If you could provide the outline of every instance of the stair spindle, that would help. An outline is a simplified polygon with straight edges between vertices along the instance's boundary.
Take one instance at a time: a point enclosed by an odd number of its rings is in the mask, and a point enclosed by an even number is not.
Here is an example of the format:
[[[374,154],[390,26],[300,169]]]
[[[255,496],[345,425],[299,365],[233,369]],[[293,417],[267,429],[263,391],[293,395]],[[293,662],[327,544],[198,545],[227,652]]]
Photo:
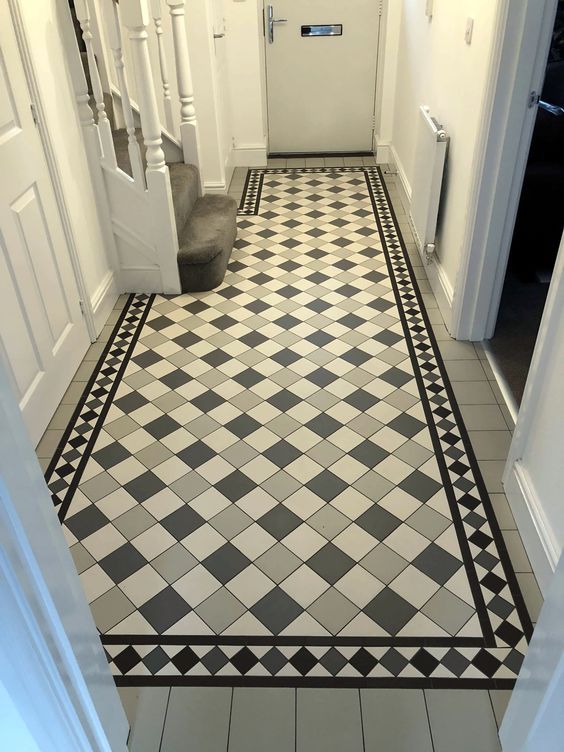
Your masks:
[[[98,114],[98,123],[103,152],[103,158],[106,163],[113,168],[117,166],[110,122],[105,109],[104,94],[93,46],[93,35],[91,30],[90,15],[88,0],[75,0],[75,12],[81,28],[83,40],[85,44],[92,88]]]
[[[170,89],[167,60],[163,35],[161,3],[160,0],[151,0],[152,15],[154,22],[158,48],[160,72],[161,76],[163,102],[166,127],[170,133],[174,133],[174,123],[172,115],[172,103]]]
[[[145,179],[141,153],[136,134],[135,122],[130,99],[123,53],[119,12],[117,3],[113,3],[113,18],[109,25],[109,42],[112,50],[121,98],[122,108],[128,139],[128,150],[132,172],[132,176],[136,184],[143,189],[145,188]]]
[[[200,154],[198,128],[194,99],[193,87],[189,56],[185,17],[185,0],[167,0],[171,17],[174,49],[180,106],[180,115],[181,119],[180,130],[185,163],[190,163],[200,167]]]
[[[149,16],[147,0],[122,0],[121,5],[123,21],[128,30],[137,86],[137,93],[144,143],[146,147],[147,173],[165,167],[165,157],[162,147],[161,126],[156,101],[148,42],[148,36]]]

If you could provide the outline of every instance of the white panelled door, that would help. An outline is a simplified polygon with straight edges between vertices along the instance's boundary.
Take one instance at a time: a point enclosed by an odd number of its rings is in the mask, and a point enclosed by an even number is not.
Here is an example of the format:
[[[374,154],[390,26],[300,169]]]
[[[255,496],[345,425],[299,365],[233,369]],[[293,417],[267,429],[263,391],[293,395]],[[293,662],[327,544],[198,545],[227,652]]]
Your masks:
[[[378,0],[272,0],[268,3],[264,5],[269,136],[269,153],[307,153],[373,151],[373,124],[380,15]]]
[[[6,0],[0,0],[0,203],[0,343],[5,352],[24,419],[33,441],[37,443],[88,348],[89,342],[85,321],[81,313],[77,286],[39,134],[33,118],[27,84]]]

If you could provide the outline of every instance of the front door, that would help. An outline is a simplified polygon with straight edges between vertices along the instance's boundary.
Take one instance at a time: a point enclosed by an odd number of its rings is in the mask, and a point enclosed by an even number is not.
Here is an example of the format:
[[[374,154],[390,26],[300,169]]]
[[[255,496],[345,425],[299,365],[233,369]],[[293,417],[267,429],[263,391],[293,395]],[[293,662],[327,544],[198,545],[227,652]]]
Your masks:
[[[327,153],[373,151],[373,124],[380,15],[378,0],[302,0],[272,0],[264,7],[270,153]]]
[[[4,350],[24,419],[33,441],[37,443],[85,353],[89,343],[85,322],[80,309],[78,290],[38,130],[34,122],[28,88],[6,0],[0,0],[0,200],[0,346]]]

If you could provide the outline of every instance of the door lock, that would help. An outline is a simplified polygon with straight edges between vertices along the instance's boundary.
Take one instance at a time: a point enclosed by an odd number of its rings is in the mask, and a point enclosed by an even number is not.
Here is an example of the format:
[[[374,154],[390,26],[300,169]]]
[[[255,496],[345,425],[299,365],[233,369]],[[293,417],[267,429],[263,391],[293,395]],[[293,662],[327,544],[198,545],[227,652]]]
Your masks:
[[[288,20],[283,18],[279,19],[274,19],[274,10],[272,5],[268,5],[267,8],[268,30],[268,40],[270,44],[274,44],[274,25],[280,23],[286,23]]]

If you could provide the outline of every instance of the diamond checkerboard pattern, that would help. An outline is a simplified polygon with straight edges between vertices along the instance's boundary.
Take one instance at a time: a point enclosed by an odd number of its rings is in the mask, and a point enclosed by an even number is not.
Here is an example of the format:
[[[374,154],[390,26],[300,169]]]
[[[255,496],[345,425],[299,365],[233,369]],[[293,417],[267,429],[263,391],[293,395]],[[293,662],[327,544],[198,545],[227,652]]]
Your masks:
[[[486,514],[442,373],[436,359],[377,170],[339,169],[252,171],[239,222],[239,238],[224,284],[214,293],[134,299],[51,472],[50,486],[64,513],[64,528],[112,664],[117,675],[272,675],[389,676],[511,677],[518,668],[527,641]],[[253,640],[287,645],[291,648],[253,646]],[[135,638],[153,637],[151,646],[135,646]],[[437,655],[412,645],[437,645]],[[317,640],[326,646],[318,651],[306,648]],[[487,639],[498,656],[483,649]],[[232,641],[246,647],[219,647]]]

